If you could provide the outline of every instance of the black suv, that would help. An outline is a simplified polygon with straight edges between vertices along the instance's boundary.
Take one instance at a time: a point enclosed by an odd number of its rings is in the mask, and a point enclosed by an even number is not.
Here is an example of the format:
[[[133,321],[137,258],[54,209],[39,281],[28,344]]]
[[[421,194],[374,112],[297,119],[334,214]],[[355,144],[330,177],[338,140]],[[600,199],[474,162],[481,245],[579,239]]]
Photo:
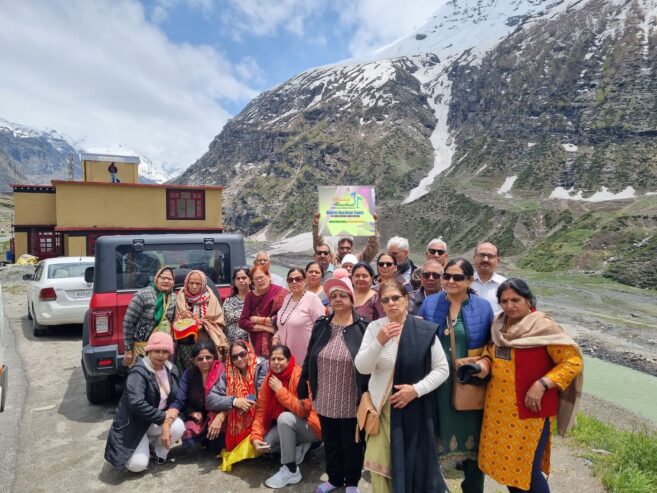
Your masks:
[[[181,285],[186,273],[193,269],[202,270],[207,274],[210,286],[217,289],[222,300],[230,295],[231,276],[234,267],[245,265],[245,250],[243,236],[234,234],[174,234],[103,236],[98,239],[95,246],[95,266],[85,271],[85,279],[93,282],[93,294],[83,323],[82,352],[82,367],[86,383],[87,398],[92,404],[110,400],[113,396],[117,378],[127,375],[127,370],[122,363],[124,349],[123,332],[123,319],[128,305],[135,292],[151,283],[157,270],[164,265],[175,268],[177,288]]]

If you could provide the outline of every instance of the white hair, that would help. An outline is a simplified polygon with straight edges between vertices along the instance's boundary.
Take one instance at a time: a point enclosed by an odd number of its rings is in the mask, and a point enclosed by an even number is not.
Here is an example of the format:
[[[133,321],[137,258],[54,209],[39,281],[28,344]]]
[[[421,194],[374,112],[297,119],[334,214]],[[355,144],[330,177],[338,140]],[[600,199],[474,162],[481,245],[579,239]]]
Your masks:
[[[443,237],[438,237],[440,238],[435,238],[429,241],[427,245],[427,250],[432,244],[437,243],[442,243],[444,246],[445,250],[447,250],[447,246],[446,242],[441,238]]]
[[[388,240],[387,246],[388,250],[391,246],[396,246],[402,250],[404,250],[408,251],[409,249],[409,244],[407,239],[402,237],[396,236],[394,236]]]

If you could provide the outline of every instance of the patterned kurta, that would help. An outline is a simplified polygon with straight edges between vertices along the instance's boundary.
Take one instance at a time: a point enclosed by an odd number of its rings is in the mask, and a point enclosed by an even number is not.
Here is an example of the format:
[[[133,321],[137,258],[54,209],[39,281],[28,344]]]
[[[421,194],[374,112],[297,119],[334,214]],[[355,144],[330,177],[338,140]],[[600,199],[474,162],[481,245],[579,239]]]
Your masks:
[[[355,418],[357,411],[357,401],[355,371],[353,360],[344,340],[343,332],[346,326],[331,325],[331,334],[328,343],[320,352],[318,356],[318,375],[317,394],[315,398],[314,406],[318,414],[330,418]]]
[[[505,354],[496,355],[495,345],[490,342],[484,353],[492,359],[492,377],[487,387],[484,414],[479,447],[479,466],[482,471],[501,484],[528,490],[531,482],[531,473],[534,456],[543,428],[545,418],[519,419],[516,397],[515,376],[515,354],[519,349],[511,349],[510,359],[503,359]],[[560,390],[566,389],[581,370],[583,362],[576,348],[572,346],[555,345],[545,347],[556,366],[544,376],[555,382]],[[547,475],[550,470],[550,450],[551,440],[549,439],[542,460],[542,469]],[[549,418],[551,427],[553,418]]]
[[[224,301],[223,306],[226,327],[225,331],[229,344],[238,340],[249,340],[248,332],[239,327],[239,319],[243,309],[244,301],[237,294],[229,297]]]

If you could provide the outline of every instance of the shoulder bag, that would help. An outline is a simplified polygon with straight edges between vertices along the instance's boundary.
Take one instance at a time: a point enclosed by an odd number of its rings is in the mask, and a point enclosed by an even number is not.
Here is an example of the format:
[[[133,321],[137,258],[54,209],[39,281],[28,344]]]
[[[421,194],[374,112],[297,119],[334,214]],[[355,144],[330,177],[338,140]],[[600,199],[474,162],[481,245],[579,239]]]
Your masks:
[[[360,432],[364,431],[367,436],[377,435],[380,430],[380,411],[385,403],[389,391],[391,387],[394,375],[394,366],[391,373],[379,407],[375,407],[369,391],[363,393],[358,407],[357,414],[356,442],[359,442],[360,436]]]
[[[482,410],[484,407],[484,403],[486,387],[460,382],[457,377],[457,369],[463,365],[476,363],[480,357],[474,357],[456,358],[456,353],[454,328],[448,314],[447,321],[450,338],[451,357],[453,369],[452,380],[453,384],[452,397],[452,404],[455,410],[459,411]]]

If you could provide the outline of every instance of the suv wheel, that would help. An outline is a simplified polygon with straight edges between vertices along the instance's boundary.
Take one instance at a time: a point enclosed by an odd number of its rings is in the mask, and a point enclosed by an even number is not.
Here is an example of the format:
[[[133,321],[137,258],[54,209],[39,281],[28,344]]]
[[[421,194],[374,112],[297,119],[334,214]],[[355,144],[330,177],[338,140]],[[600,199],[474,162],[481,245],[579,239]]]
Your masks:
[[[92,382],[88,381],[86,383],[86,393],[88,401],[92,404],[99,404],[110,400],[114,397],[115,385],[113,378],[108,378],[106,379]]]
[[[33,316],[32,319],[33,334],[35,337],[39,337],[47,335],[49,331],[48,327],[43,326],[38,323],[35,316]]]

